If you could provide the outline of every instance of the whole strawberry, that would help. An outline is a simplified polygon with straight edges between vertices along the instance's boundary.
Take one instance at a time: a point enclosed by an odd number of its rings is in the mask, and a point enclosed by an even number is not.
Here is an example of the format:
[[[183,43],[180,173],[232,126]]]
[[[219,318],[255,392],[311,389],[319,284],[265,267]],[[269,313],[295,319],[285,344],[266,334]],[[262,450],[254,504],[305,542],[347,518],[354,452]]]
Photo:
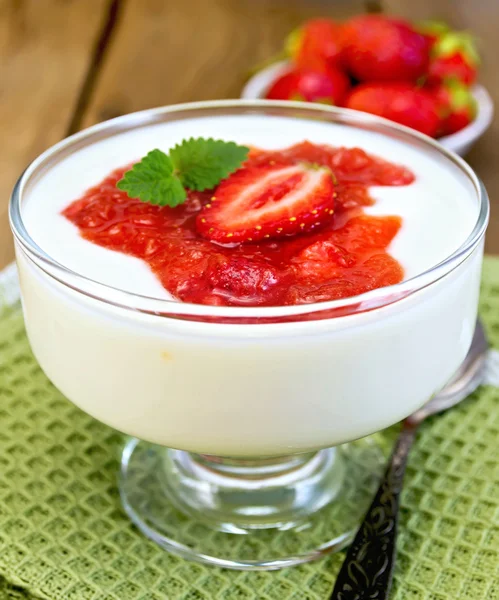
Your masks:
[[[318,18],[307,21],[300,27],[292,32],[288,37],[285,45],[287,54],[293,63],[299,68],[320,69],[325,65],[334,66],[338,64],[341,51],[341,38],[342,26],[330,19],[324,18]]]
[[[429,62],[429,55],[430,45],[428,39],[422,34],[417,32],[407,22],[377,15],[368,15],[355,18],[344,25],[343,32],[343,47],[342,58],[344,66],[355,78],[362,82],[387,81],[416,81],[426,73]]]
[[[480,62],[480,58],[473,39],[469,34],[463,33],[451,32],[439,39],[432,49],[432,57],[429,68],[428,79],[428,84],[432,86],[438,85],[446,80],[453,79],[457,79],[467,85],[471,85],[477,80],[477,73]]]
[[[347,100],[346,105],[349,108],[377,115],[391,120],[414,129],[432,137],[436,137],[440,126],[439,105],[437,100],[432,94],[425,90],[417,88],[411,84],[402,82],[394,83],[381,83],[363,84],[354,89]]]
[[[433,94],[439,104],[441,122],[439,130],[439,135],[444,136],[453,134],[465,128],[476,118],[477,112],[477,102],[469,88],[461,82],[457,80],[449,80],[430,90]]]
[[[350,87],[350,82],[347,76],[338,69],[331,67],[317,71],[309,69],[299,68],[293,69],[274,81],[266,95],[266,99],[317,102],[332,105],[342,105]]]

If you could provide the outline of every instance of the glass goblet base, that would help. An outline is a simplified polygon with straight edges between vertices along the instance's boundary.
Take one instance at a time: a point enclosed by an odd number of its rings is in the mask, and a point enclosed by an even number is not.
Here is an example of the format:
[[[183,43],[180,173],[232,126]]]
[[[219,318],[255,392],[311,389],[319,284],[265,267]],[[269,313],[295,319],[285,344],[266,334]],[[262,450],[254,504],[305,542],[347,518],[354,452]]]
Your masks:
[[[137,527],[147,536],[167,550],[185,558],[226,568],[270,570],[307,562],[343,548],[351,541],[379,482],[384,462],[383,453],[372,437],[316,452],[275,458],[247,459],[222,458],[169,449],[133,439],[128,441],[123,452],[120,481],[120,493],[125,510]]]

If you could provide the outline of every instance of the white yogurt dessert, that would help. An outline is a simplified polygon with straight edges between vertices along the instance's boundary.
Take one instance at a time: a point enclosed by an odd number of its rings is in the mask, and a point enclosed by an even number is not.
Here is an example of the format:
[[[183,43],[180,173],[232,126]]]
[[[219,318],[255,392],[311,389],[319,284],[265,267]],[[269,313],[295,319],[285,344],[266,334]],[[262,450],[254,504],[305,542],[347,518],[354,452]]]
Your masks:
[[[375,118],[332,109],[275,104],[224,102],[148,111],[99,125],[65,140],[36,160],[23,175],[15,191],[11,209],[27,331],[34,352],[43,370],[64,395],[92,416],[132,436],[172,448],[220,456],[249,457],[275,456],[334,446],[364,436],[395,423],[422,405],[451,378],[468,351],[475,327],[483,247],[488,208],[485,192],[469,167],[425,138]],[[362,209],[366,217],[399,217],[402,224],[384,253],[399,263],[404,276],[386,287],[370,288],[354,298],[344,296],[310,304],[283,302],[281,306],[225,305],[215,301],[192,305],[167,289],[144,260],[97,244],[81,236],[78,227],[61,213],[114,170],[133,163],[155,147],[166,151],[189,137],[212,137],[271,151],[305,142],[358,149],[410,170],[416,179],[406,186],[368,186],[375,203]]]
[[[450,256],[470,234],[478,215],[478,205],[473,196],[473,184],[465,174],[443,156],[413,147],[389,137],[339,124],[326,124],[303,119],[252,115],[196,118],[156,124],[120,133],[78,149],[53,166],[30,188],[22,207],[22,218],[33,240],[56,261],[79,274],[101,283],[131,292],[163,299],[172,298],[146,265],[133,257],[91,244],[80,236],[77,229],[61,213],[72,201],[82,196],[87,189],[100,183],[112,170],[133,163],[154,147],[166,151],[185,138],[202,137],[229,140],[267,150],[285,148],[306,140],[316,144],[328,144],[332,146],[359,147],[388,161],[408,167],[417,177],[411,186],[370,188],[377,204],[366,208],[366,213],[376,215],[397,215],[403,218],[402,230],[391,245],[390,252],[402,265],[407,279],[426,271]]]

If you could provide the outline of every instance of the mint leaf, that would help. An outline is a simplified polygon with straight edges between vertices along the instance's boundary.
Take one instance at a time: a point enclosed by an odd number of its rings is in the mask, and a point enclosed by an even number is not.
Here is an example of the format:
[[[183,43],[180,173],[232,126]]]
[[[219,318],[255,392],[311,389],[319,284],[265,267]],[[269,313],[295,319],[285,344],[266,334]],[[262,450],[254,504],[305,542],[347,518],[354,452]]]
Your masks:
[[[158,148],[148,153],[144,158],[125,173],[123,178],[117,182],[117,187],[127,193],[129,197],[154,204],[161,205],[176,206],[184,202],[186,198],[186,192],[180,180],[174,175],[172,162],[168,156]]]
[[[181,142],[171,150],[169,155],[175,171],[183,185],[189,189],[201,191],[214,188],[218,183],[236,170],[247,157],[249,148],[235,144],[237,143],[219,140],[199,138],[190,138]]]
[[[187,195],[186,188],[201,191],[214,188],[223,179],[239,168],[248,155],[249,148],[225,141],[200,138],[190,138],[175,146],[168,155],[158,149],[153,150],[131,168],[116,185],[119,189],[124,191],[132,198],[158,205],[174,207],[185,202]]]

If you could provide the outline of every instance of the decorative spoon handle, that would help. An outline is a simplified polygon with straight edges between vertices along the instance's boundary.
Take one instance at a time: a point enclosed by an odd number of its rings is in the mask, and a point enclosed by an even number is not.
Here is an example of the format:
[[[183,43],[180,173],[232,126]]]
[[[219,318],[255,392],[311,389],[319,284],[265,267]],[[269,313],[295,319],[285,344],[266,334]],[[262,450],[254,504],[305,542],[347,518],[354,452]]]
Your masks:
[[[387,600],[391,585],[394,562],[400,494],[404,477],[408,454],[415,438],[417,425],[406,421],[396,443],[382,482],[373,501],[347,554],[336,581],[335,587],[329,600]]]

